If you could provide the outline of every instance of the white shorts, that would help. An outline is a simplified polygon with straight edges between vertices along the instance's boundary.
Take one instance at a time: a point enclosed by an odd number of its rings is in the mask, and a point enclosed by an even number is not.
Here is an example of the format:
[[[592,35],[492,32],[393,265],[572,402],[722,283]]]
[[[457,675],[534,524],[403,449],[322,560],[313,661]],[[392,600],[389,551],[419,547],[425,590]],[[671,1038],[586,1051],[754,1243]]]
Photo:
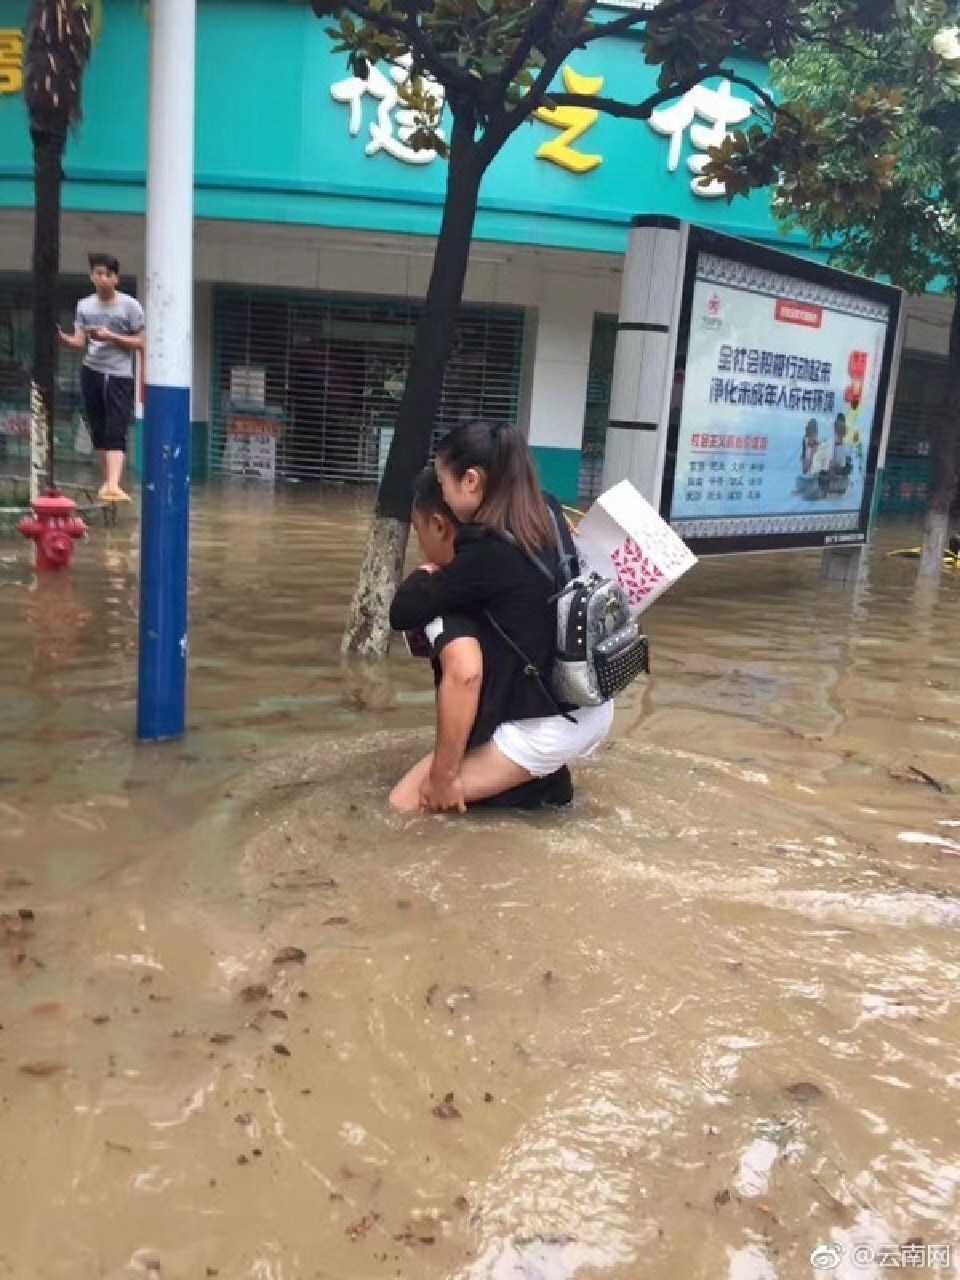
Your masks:
[[[595,707],[582,708],[571,712],[575,723],[560,715],[504,723],[495,730],[492,740],[503,755],[535,777],[545,777],[561,768],[592,755],[608,735],[614,719],[614,706],[612,700]]]

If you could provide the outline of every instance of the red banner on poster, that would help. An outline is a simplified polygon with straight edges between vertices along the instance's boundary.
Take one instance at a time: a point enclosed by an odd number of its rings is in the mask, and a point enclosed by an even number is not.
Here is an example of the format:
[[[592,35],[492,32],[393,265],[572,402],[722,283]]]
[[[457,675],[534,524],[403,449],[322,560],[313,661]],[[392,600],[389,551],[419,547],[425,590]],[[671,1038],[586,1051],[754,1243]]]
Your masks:
[[[785,299],[777,299],[775,306],[775,317],[777,321],[818,329],[822,326],[823,313],[821,308],[816,306]]]

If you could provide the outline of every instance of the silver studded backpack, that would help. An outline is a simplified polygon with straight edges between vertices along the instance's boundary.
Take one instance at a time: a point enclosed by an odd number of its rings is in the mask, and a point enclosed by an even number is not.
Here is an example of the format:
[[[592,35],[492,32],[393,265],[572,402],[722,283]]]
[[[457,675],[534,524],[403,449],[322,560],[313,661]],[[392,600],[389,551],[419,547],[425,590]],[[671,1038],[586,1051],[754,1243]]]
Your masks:
[[[537,556],[524,552],[555,589],[550,599],[557,605],[556,653],[546,681],[514,642],[487,613],[487,617],[504,640],[525,663],[525,670],[540,681],[556,704],[578,708],[601,705],[619,693],[640,675],[649,672],[649,643],[630,611],[626,594],[616,581],[593,572],[573,576],[570,563],[576,558],[564,553],[565,544],[555,512],[549,509],[556,533],[561,568],[556,574]]]

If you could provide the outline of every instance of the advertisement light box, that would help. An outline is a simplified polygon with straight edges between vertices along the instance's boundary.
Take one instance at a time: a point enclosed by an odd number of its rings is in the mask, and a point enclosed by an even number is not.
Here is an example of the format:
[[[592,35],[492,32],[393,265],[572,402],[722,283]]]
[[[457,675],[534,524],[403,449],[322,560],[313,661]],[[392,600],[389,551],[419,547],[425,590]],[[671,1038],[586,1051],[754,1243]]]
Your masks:
[[[610,423],[616,438],[613,465],[645,489],[666,520],[697,554],[857,544],[866,539],[899,320],[901,291],[786,254],[685,224],[676,224],[674,305],[668,308],[669,276],[648,285],[647,297],[663,299],[663,324],[623,302],[618,349],[621,412]],[[655,253],[644,243],[645,219],[634,221],[637,248],[652,265],[670,261],[664,221],[651,219],[650,233],[659,237]],[[605,483],[622,477],[605,473]]]

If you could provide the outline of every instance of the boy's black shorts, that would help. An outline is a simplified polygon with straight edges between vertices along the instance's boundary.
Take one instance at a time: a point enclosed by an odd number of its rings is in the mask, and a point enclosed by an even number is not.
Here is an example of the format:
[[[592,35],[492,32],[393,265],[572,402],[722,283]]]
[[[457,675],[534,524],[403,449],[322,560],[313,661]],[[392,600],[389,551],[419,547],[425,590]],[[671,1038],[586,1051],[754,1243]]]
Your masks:
[[[134,378],[117,376],[82,366],[81,373],[81,389],[88,429],[94,449],[99,450],[124,452],[126,448],[127,433],[134,409]]]

